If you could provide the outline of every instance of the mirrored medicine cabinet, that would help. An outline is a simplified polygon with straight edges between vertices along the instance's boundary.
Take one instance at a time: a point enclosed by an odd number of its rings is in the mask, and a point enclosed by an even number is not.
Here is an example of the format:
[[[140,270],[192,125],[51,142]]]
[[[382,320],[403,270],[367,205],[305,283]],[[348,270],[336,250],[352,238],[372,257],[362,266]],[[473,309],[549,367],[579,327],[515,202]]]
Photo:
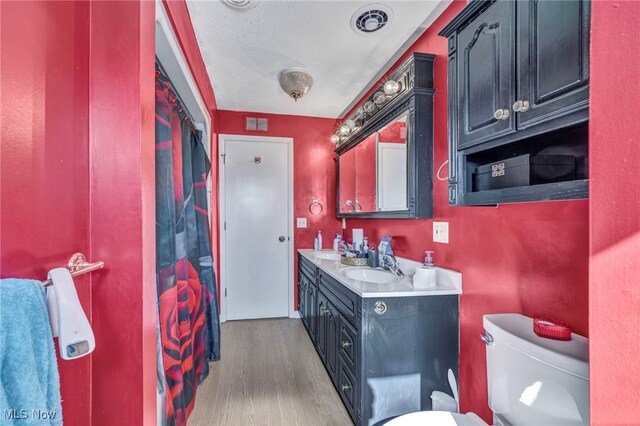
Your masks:
[[[340,138],[336,148],[337,168],[337,218],[357,217],[364,218],[431,218],[433,214],[433,65],[434,55],[414,53],[369,97],[337,130],[335,139]]]

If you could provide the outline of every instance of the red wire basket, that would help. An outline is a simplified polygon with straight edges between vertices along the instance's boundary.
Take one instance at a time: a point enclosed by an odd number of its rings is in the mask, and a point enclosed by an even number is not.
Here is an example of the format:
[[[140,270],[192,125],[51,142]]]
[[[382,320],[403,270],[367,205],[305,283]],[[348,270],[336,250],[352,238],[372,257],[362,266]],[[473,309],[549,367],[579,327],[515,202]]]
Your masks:
[[[541,337],[555,340],[566,341],[570,341],[572,332],[569,324],[568,323],[556,320],[546,317],[534,317],[533,326],[533,330],[535,334]]]

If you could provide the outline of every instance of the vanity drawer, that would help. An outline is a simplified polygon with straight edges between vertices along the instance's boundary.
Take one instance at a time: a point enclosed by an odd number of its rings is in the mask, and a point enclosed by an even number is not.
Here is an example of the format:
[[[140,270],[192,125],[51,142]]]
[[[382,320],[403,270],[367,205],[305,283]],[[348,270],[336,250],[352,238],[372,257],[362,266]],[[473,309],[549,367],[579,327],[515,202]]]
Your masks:
[[[347,364],[352,371],[357,371],[357,332],[350,324],[341,317],[339,328],[339,353],[341,354],[343,362]]]
[[[334,279],[327,275],[324,271],[320,270],[319,274],[320,278],[320,289],[325,295],[338,309],[349,322],[354,326],[357,324],[356,320],[358,308],[358,296],[354,293],[345,288],[345,287]]]
[[[299,261],[298,266],[299,264],[299,271],[306,275],[309,280],[315,283],[316,272],[317,268],[314,264],[305,258],[300,254],[298,256]]]
[[[357,406],[358,396],[357,382],[352,372],[345,363],[343,358],[341,358],[337,384],[337,389],[351,416],[355,421],[355,414]]]

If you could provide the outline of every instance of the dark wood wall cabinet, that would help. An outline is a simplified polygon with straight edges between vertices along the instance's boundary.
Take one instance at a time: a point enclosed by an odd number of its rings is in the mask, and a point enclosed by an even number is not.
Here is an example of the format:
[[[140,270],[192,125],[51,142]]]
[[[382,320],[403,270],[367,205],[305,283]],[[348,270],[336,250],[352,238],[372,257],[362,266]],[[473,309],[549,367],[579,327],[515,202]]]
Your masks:
[[[446,374],[450,367],[458,377],[458,295],[371,298],[358,296],[299,253],[299,279],[298,308],[304,325],[314,346],[350,415],[356,425],[377,425],[406,412],[408,406],[410,411],[431,409],[430,395],[435,390],[450,392]]]
[[[469,3],[439,34],[448,38],[449,162],[449,205],[480,205],[513,202],[587,198],[588,188],[589,48],[590,4],[587,0],[545,1],[476,0]],[[514,171],[504,165],[506,160],[527,155],[534,158],[541,156],[573,156],[575,173],[571,175],[555,173],[552,166],[547,168],[548,176],[523,185],[522,179],[510,176]],[[506,186],[496,189],[475,186],[477,169],[486,170],[487,166],[492,172],[489,178],[501,179]]]

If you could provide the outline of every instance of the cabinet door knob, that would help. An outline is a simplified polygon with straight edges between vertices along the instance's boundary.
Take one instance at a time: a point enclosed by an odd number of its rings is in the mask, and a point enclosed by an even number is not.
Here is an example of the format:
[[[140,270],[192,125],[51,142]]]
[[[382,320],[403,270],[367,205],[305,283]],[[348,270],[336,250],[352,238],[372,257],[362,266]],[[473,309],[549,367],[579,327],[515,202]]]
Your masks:
[[[529,109],[530,105],[529,101],[525,100],[517,100],[513,105],[512,107],[513,111],[518,112],[525,112]]]
[[[494,112],[494,118],[497,120],[504,120],[508,119],[510,114],[508,109],[499,109]]]
[[[351,386],[349,385],[343,385],[345,384],[341,385],[341,389],[344,393],[345,392],[351,389]]]
[[[352,343],[347,341],[341,341],[341,344],[342,348],[347,348],[352,345]]]
[[[374,312],[379,315],[382,315],[386,313],[388,308],[386,303],[383,301],[376,301],[374,305]]]

